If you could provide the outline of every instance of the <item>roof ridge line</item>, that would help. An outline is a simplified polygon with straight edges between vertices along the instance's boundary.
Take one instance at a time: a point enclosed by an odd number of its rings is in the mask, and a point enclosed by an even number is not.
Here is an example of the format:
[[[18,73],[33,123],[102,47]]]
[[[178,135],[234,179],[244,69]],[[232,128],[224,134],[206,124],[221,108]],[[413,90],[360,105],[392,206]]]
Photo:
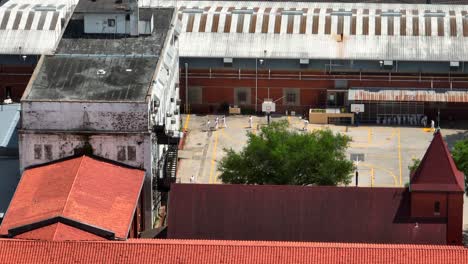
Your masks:
[[[75,177],[72,184],[66,199],[65,202],[64,206],[60,215],[63,216],[64,216],[65,209],[67,208],[68,202],[71,194],[76,182],[78,175],[79,171],[81,168],[82,162],[83,164],[83,160],[85,156],[86,155],[82,155],[81,158],[81,160],[77,170],[76,169]]]
[[[244,246],[267,247],[308,248],[354,248],[377,249],[401,249],[424,250],[444,250],[448,247],[461,250],[468,251],[468,249],[463,246],[443,245],[406,244],[383,244],[361,243],[326,242],[310,241],[267,241],[259,240],[261,241],[249,240],[208,240],[186,239],[129,239],[126,241],[118,241],[123,243],[142,244],[181,245],[217,246]],[[90,242],[104,243],[111,242],[109,241],[92,241]]]

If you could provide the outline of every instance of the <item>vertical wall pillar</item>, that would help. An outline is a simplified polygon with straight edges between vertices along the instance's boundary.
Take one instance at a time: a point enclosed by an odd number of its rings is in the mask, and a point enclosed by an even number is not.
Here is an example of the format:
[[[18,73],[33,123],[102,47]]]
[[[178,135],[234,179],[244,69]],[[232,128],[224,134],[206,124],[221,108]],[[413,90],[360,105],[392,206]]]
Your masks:
[[[448,193],[447,196],[447,244],[452,245],[462,245],[462,241],[463,235],[462,236],[463,224],[463,193]]]

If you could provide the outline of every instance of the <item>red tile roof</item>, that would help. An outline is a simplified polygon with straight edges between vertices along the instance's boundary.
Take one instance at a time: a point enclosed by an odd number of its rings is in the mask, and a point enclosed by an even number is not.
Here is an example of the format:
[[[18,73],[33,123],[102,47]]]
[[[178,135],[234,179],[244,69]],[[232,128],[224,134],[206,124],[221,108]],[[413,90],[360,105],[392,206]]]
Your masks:
[[[113,232],[117,238],[127,238],[127,237],[144,179],[145,171],[85,156],[80,156],[28,169],[23,174],[19,184],[0,228],[0,235],[7,235],[9,230],[21,226],[30,225],[48,219],[59,217],[70,219],[88,225]],[[34,230],[21,236],[38,239],[91,239],[93,235],[84,235],[75,228],[65,227],[61,224],[50,227],[40,227],[46,230]]]
[[[77,240],[105,240],[105,238],[101,237],[85,231],[72,227],[62,223],[57,223],[50,225],[17,235],[15,238],[20,239],[37,239],[54,241]]]
[[[271,264],[280,263],[294,263],[327,264],[331,263],[362,264],[375,263],[384,264],[388,263],[411,264],[433,264],[437,263],[456,264],[468,263],[468,250],[462,247],[451,246],[396,245],[321,243],[242,241],[166,240],[138,240],[130,239],[126,242],[108,241],[68,241],[64,242],[42,241],[32,241],[8,239],[0,239],[0,263],[140,263],[234,263],[238,264],[265,263]]]
[[[446,244],[446,220],[423,221],[412,219],[410,213],[410,195],[406,188],[365,188],[318,186],[313,187],[291,186],[244,185],[172,184],[168,208],[168,238],[177,239],[259,240],[342,242],[365,243],[440,244]]]
[[[440,132],[437,132],[427,150],[418,168],[411,178],[411,190],[420,191],[441,191],[464,192],[464,176],[462,172],[458,170],[456,166],[445,142]]]

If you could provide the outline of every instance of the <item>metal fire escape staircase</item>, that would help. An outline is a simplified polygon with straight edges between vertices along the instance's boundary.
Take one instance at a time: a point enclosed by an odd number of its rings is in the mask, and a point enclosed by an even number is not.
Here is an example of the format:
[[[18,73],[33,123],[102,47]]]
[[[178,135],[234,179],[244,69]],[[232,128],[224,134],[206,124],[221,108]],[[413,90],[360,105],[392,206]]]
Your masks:
[[[178,145],[169,145],[168,149],[165,154],[163,161],[162,177],[157,177],[157,190],[160,192],[169,192],[171,183],[175,183],[176,181],[177,162],[178,158]]]

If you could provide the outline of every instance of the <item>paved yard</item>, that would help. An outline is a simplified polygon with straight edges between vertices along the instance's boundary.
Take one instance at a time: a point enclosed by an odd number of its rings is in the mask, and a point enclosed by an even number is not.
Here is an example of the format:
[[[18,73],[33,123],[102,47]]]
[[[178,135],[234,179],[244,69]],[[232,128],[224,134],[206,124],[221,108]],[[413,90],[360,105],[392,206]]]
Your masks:
[[[395,187],[402,186],[409,181],[409,175],[408,166],[413,158],[422,158],[432,138],[432,134],[419,127],[377,126],[366,126],[352,127],[328,125],[319,125],[309,124],[308,131],[328,128],[333,131],[349,135],[353,140],[348,151],[348,158],[353,154],[363,154],[365,160],[359,162],[357,166],[359,173],[359,186],[388,187]],[[266,118],[253,116],[253,128],[249,128],[249,116],[227,116],[227,128],[222,128],[221,116],[218,130],[207,130],[206,124],[209,119],[213,128],[215,116],[205,116],[191,115],[183,116],[184,127],[189,132],[184,149],[181,153],[181,161],[178,172],[178,177],[181,182],[189,182],[192,175],[196,183],[220,183],[218,176],[217,163],[225,154],[223,149],[230,148],[237,150],[241,150],[245,144],[247,138],[245,134],[249,131],[256,133],[259,126],[266,125]],[[468,135],[466,130],[442,129],[442,133],[450,145],[457,140]],[[282,116],[271,119],[273,120],[285,119],[289,121],[291,128],[300,131],[304,127],[301,118]],[[465,219],[464,223],[468,225],[468,200],[465,204]]]

